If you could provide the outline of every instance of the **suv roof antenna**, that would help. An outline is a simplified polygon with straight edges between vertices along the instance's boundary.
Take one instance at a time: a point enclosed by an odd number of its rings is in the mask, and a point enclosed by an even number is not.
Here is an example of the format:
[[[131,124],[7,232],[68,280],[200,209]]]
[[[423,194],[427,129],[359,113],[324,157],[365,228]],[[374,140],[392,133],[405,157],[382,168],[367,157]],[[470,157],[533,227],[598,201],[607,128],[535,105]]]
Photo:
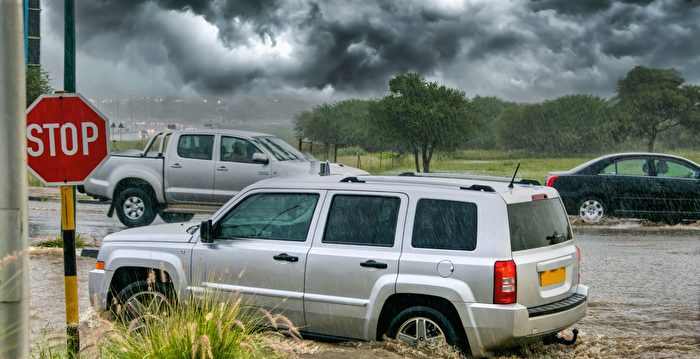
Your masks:
[[[513,188],[514,186],[514,182],[518,171],[520,166],[520,161],[517,165],[516,169],[510,182],[508,186],[508,188]]]

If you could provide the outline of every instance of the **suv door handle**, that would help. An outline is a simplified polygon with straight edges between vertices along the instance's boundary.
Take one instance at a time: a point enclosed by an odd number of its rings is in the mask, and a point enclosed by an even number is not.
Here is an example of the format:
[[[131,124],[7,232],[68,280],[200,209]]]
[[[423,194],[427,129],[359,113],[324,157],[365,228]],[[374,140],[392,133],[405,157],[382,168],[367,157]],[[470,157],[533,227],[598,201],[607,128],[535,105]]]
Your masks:
[[[360,263],[360,266],[364,267],[381,269],[385,269],[389,266],[385,263],[377,262],[373,260],[370,260]]]
[[[275,260],[291,262],[298,262],[298,257],[294,256],[291,256],[285,253],[283,253],[273,256],[274,261]]]
[[[224,166],[221,166],[217,168],[217,171],[228,171],[228,168]]]
[[[172,163],[170,167],[173,168],[182,168],[182,166],[178,163],[174,163],[173,165]]]

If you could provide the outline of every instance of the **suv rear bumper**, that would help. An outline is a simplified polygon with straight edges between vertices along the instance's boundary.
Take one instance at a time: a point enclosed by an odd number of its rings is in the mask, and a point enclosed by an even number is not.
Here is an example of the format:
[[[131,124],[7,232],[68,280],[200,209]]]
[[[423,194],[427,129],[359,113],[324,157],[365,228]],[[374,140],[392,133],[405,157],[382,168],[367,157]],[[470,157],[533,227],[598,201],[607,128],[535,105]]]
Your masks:
[[[463,324],[468,337],[473,356],[488,356],[491,350],[507,347],[538,339],[550,333],[555,333],[572,325],[585,316],[587,307],[588,287],[582,285],[578,285],[577,293],[563,300],[543,306],[534,308],[528,308],[520,304],[502,305],[472,303],[466,304],[467,315],[461,317],[467,319]]]

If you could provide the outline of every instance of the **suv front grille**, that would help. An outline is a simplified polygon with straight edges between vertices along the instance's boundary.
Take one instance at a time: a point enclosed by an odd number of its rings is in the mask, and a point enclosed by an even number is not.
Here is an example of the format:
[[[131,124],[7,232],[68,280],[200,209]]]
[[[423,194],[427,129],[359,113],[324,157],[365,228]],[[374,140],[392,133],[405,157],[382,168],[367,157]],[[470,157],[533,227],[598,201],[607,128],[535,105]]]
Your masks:
[[[579,294],[575,294],[560,301],[536,307],[528,308],[529,317],[535,317],[550,314],[567,310],[575,307],[586,301],[587,297],[583,295]]]

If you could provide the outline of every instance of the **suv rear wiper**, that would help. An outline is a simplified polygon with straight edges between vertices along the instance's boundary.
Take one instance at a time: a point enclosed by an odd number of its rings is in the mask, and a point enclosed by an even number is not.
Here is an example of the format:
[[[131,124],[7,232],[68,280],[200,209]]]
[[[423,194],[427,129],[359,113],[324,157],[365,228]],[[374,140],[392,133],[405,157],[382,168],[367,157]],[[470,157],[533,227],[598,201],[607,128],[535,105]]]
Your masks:
[[[546,237],[547,240],[550,241],[550,244],[556,244],[564,242],[568,240],[568,236],[565,234],[558,235],[557,231],[553,231],[555,232],[551,235]]]

